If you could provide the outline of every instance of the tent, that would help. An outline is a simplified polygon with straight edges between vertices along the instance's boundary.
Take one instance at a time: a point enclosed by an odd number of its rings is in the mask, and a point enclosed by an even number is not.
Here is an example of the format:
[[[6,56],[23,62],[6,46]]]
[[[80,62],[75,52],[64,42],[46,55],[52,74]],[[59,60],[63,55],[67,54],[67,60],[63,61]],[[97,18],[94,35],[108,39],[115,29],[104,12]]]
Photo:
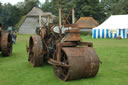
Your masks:
[[[94,28],[93,27],[92,34],[92,38],[114,38],[119,37],[124,38],[128,38],[128,15],[113,15],[111,16],[105,21],[100,25]]]

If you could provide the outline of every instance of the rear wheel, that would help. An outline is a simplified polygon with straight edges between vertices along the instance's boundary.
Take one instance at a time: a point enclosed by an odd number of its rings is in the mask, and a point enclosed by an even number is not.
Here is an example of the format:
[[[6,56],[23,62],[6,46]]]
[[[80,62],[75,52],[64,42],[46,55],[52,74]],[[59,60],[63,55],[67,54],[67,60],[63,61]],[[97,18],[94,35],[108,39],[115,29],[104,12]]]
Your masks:
[[[1,43],[1,47],[2,55],[5,56],[11,56],[12,54],[12,44],[13,46],[12,40],[12,36],[8,33],[4,33],[2,34]]]
[[[43,61],[44,57],[42,52],[43,50],[43,46],[42,41],[40,36],[31,36],[29,42],[29,56],[28,60],[29,60],[33,67],[37,67],[42,65],[43,63]]]

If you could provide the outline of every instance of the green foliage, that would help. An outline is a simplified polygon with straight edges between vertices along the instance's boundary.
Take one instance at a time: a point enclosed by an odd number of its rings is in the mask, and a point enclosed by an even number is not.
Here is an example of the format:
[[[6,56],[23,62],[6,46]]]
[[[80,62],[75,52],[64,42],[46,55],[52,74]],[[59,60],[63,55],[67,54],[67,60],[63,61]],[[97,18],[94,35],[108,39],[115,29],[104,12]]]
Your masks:
[[[94,18],[99,22],[101,23],[102,22],[108,17],[111,15],[126,14],[128,14],[128,1],[126,0],[101,0],[100,4],[99,1],[100,0],[46,0],[44,4],[42,4],[42,10],[46,12],[51,12],[55,15],[57,16],[56,22],[58,22],[58,9],[61,8],[64,10],[65,15],[67,15],[71,8],[74,8],[75,10],[75,12],[76,20],[80,18],[81,17],[86,17],[90,16]],[[39,0],[26,0],[23,2],[19,2],[15,5],[14,6],[10,4],[6,4],[2,5],[0,2],[0,24],[1,22],[6,30],[8,26],[15,26],[15,24],[17,29],[17,25],[16,24],[18,23],[22,16],[26,15],[33,7],[39,7],[40,3]],[[71,23],[71,17],[70,15],[69,20]]]
[[[71,9],[72,7],[73,9],[73,5],[72,0],[51,0],[51,2],[50,2],[47,0],[46,0],[44,4],[42,6],[42,10],[47,12],[51,12],[55,15],[57,16],[56,19],[55,23],[56,22],[58,22],[58,14],[59,10],[58,12],[59,8],[62,8],[65,16],[67,16],[69,12]],[[70,15],[69,20],[71,23],[71,17]]]
[[[18,8],[23,10],[25,5],[25,3],[23,2],[18,2],[15,6]]]
[[[102,0],[101,2],[104,8],[105,12],[108,18],[110,15],[116,15],[123,14],[127,14],[128,12],[128,1],[126,0]]]
[[[46,0],[46,2],[42,5],[42,9],[45,11],[49,11],[53,13],[54,15],[58,16],[58,8],[61,8],[59,7],[63,8],[67,16],[69,10],[72,8],[75,8],[75,14],[77,19],[79,19],[81,17],[86,17],[91,16],[101,23],[102,22],[108,17],[113,14],[113,15],[117,14],[115,15],[122,14],[127,14],[128,12],[128,1],[126,0],[101,0],[100,4],[99,1],[100,0],[51,0],[51,2],[49,2]]]
[[[17,31],[19,27],[23,22],[25,18],[25,16],[22,16],[21,18],[15,26],[15,27]]]
[[[18,44],[14,45],[12,56],[8,57],[2,57],[2,55],[0,55],[0,85],[121,85],[123,84],[128,85],[127,79],[128,71],[128,48],[128,39],[117,40],[115,39],[92,39],[91,37],[85,36],[80,36],[84,39],[82,40],[85,41],[93,42],[94,47],[102,63],[100,66],[100,68],[98,74],[93,78],[88,78],[79,80],[75,80],[66,82],[59,80],[55,77],[52,66],[47,64],[44,64],[44,66],[40,67],[33,68],[28,61],[28,54],[27,54],[25,46],[29,39],[30,35],[18,35],[17,38],[17,43]]]
[[[15,5],[11,5],[10,3],[2,5],[0,2],[0,21],[2,24],[4,29],[7,29],[9,25],[10,26],[13,26],[14,28],[15,24],[17,29],[19,23],[22,23],[18,20],[20,20],[22,16],[26,15],[33,7],[38,7],[39,3],[39,0],[27,0],[24,2],[19,2]]]
[[[0,3],[0,16],[1,16],[2,7],[2,3]],[[2,17],[0,17],[0,23],[2,22]]]
[[[50,2],[46,0],[44,4],[42,4],[42,10],[46,12],[50,12],[49,11],[51,12],[52,10],[53,9],[49,7],[51,7],[51,2]]]
[[[72,1],[73,0],[51,0],[51,2],[50,2],[46,0],[46,1],[42,6],[43,11],[49,11],[53,13],[54,15],[58,15],[58,9],[61,8],[67,13],[73,6]]]
[[[25,1],[24,14],[26,14],[34,7],[38,7],[39,3],[39,0],[25,0]]]
[[[100,4],[98,0],[53,0],[50,2],[46,2],[42,5],[42,9],[46,11],[50,11],[57,16],[58,16],[58,9],[61,8],[64,10],[65,15],[68,15],[68,11],[69,12],[71,8],[75,8],[75,14],[77,19],[79,19],[81,17],[86,17],[91,16],[93,17],[100,22],[101,22],[105,19],[103,18],[106,17],[104,13],[104,9],[102,5]],[[71,17],[70,18],[71,20]]]
[[[104,13],[104,8],[103,7],[99,2],[99,0],[74,0],[75,8],[76,15],[77,19],[81,17],[86,17],[90,16],[96,19],[97,21],[102,22],[106,16]]]
[[[22,15],[21,13],[20,15],[20,11],[17,7],[16,9],[16,6],[12,6],[12,5],[8,3],[9,4],[4,4],[3,8],[2,6],[1,17],[1,21],[3,25],[3,26],[6,30],[8,26],[14,26],[19,20]]]
[[[126,0],[119,0],[118,3],[116,3],[112,6],[110,10],[113,15],[120,14],[128,14],[128,1]]]

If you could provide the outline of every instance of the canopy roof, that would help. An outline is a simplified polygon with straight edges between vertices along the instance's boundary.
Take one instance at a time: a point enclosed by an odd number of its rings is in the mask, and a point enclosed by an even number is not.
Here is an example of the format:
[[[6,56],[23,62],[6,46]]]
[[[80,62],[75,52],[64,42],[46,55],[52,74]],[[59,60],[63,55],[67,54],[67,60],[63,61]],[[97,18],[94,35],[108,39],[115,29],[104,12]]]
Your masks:
[[[99,25],[99,23],[92,17],[82,17],[75,23],[77,24],[79,28],[90,28],[91,29]]]
[[[109,18],[100,25],[92,29],[119,29],[120,28],[121,29],[128,28],[128,15],[111,15]]]

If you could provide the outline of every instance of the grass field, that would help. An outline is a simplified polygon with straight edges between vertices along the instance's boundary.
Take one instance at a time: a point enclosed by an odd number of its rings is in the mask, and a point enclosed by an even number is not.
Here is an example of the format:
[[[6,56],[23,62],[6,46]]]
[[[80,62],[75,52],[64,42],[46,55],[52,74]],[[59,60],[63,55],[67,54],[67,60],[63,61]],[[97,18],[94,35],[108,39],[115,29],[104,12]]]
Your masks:
[[[27,42],[30,35],[18,35],[17,39],[17,43],[18,44],[14,45],[13,52],[12,56],[8,57],[2,57],[0,54],[0,85],[128,85],[128,39],[117,40],[115,39],[91,39],[91,37],[87,37],[83,36],[82,37],[84,41],[88,41],[93,42],[94,46],[95,49],[102,63],[100,66],[99,72],[98,72],[97,76],[93,78],[77,80],[65,82],[62,81],[57,79],[56,78],[53,72],[52,66],[50,65],[46,65],[43,67],[38,67],[34,68],[29,64],[27,60],[28,56],[26,52],[25,46]]]

